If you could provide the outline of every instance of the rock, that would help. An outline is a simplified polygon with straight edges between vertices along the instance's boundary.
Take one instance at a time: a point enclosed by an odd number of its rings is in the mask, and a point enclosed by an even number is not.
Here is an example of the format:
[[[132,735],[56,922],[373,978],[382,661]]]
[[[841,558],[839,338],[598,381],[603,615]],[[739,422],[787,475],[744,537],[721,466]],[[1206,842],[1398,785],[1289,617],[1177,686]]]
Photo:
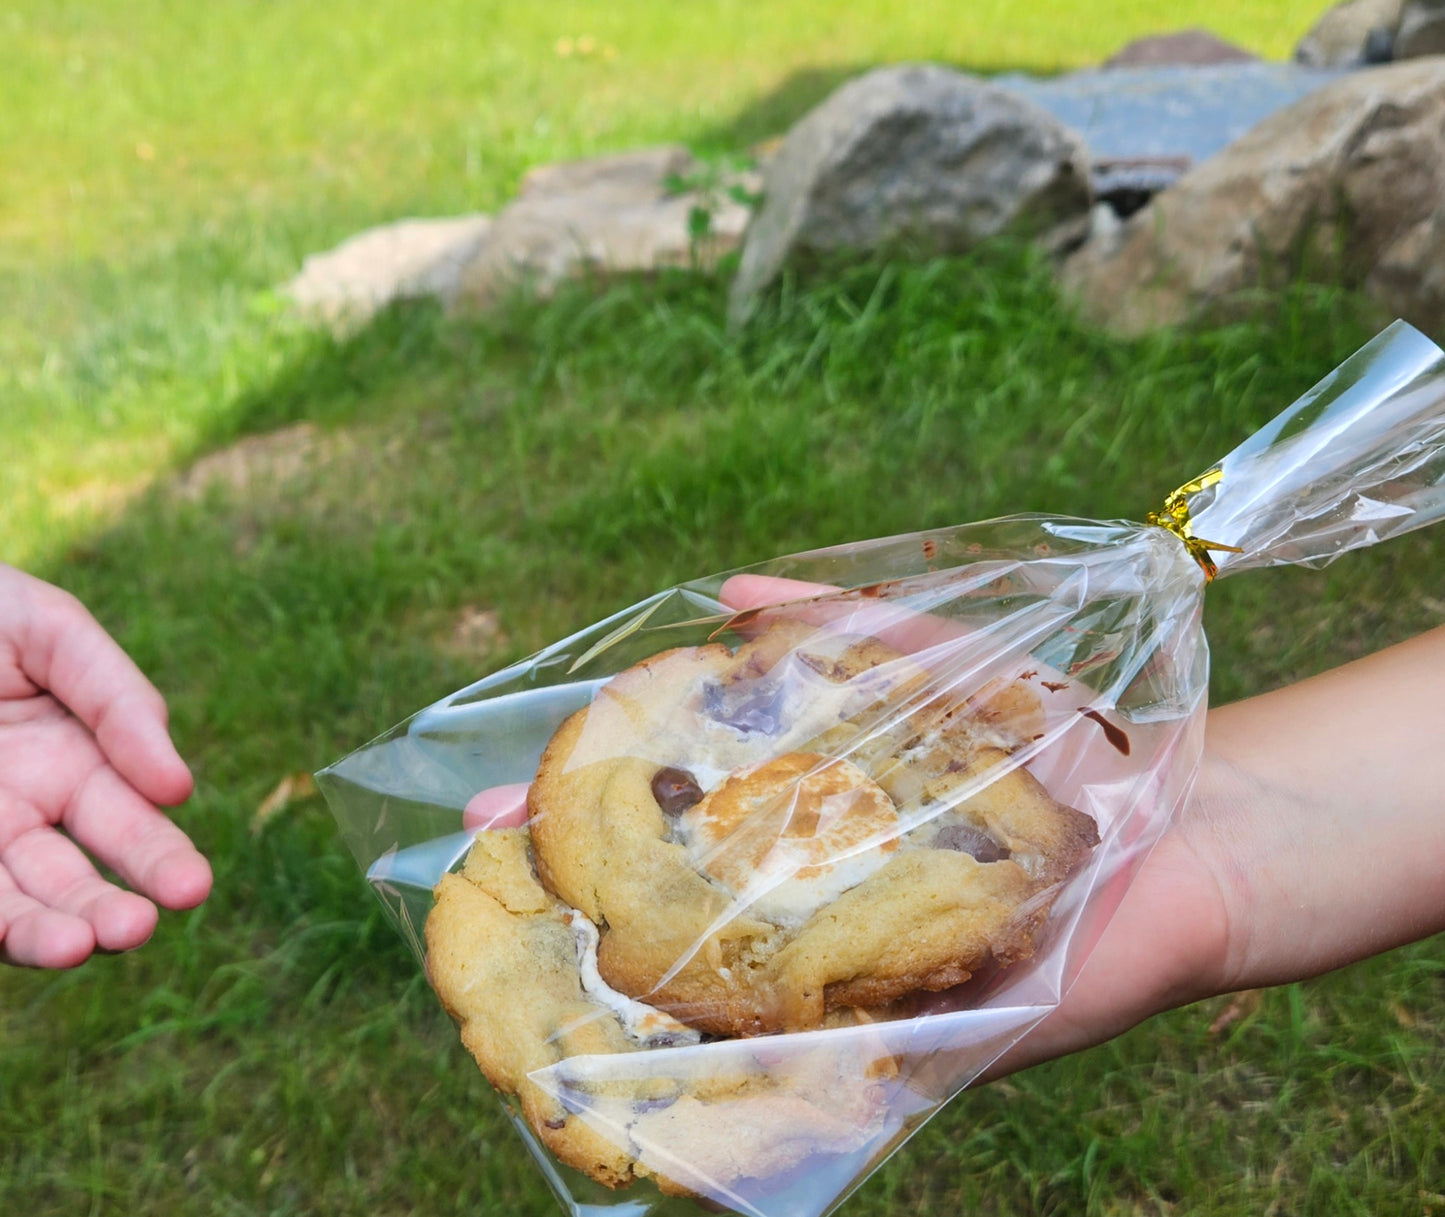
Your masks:
[[[803,264],[846,251],[868,251],[905,243],[929,252],[958,253],[1004,230],[1032,235],[1053,250],[1079,242],[1088,230],[1090,201],[1085,150],[1078,137],[1028,101],[963,73],[928,64],[880,68],[843,86],[791,128],[766,172],[764,202],[748,232],[728,311],[735,325],[749,314],[756,299],[787,264]]]
[[[1405,59],[1431,55],[1445,54],[1445,0],[1410,0],[1404,6],[1394,44],[1395,59]]]
[[[486,215],[477,214],[445,219],[406,219],[360,233],[327,252],[306,257],[300,273],[281,289],[304,314],[342,330],[359,326],[393,300],[447,294],[454,290],[459,272],[485,241],[492,222]]]
[[[747,205],[733,197],[734,187],[754,193],[760,180],[749,174],[725,176],[698,163],[684,147],[670,146],[541,167],[526,175],[517,198],[498,214],[488,238],[461,271],[452,302],[459,307],[484,307],[521,283],[545,295],[564,280],[586,273],[618,273],[648,271],[667,266],[710,264],[738,244],[751,212]],[[699,229],[706,212],[706,232]]]
[[[1101,66],[1106,69],[1133,67],[1194,66],[1257,61],[1258,57],[1247,50],[1226,41],[1203,29],[1191,29],[1174,33],[1145,37],[1129,43]]]
[[[1396,31],[1400,23],[1403,0],[1345,0],[1324,13],[1295,48],[1296,62],[1313,67],[1352,67],[1390,61]]]
[[[1368,33],[1362,54],[1362,65],[1382,64],[1390,62],[1395,58],[1394,49],[1394,36],[1387,27],[1375,27]]]
[[[660,192],[669,193],[668,180],[681,178],[695,168],[694,158],[685,146],[665,145],[588,158],[536,166],[525,174],[518,189],[518,198],[538,201],[550,198],[569,198],[573,196],[641,195],[650,200]]]
[[[1120,215],[1129,215],[1190,168],[1226,147],[1266,117],[1344,74],[1342,70],[1317,70],[1298,65],[1254,62],[1185,67],[1126,68],[1082,71],[1047,79],[1011,73],[992,82],[1033,102],[1083,137],[1091,156],[1091,183],[1095,196],[1109,202]]]
[[[1061,283],[1090,318],[1124,334],[1238,309],[1256,289],[1276,287],[1301,273],[1360,286],[1387,311],[1436,334],[1445,331],[1445,68],[1445,59],[1436,58],[1364,70],[1347,76],[1266,120],[1234,145],[1184,176],[1111,238],[1083,247],[1061,269]]]

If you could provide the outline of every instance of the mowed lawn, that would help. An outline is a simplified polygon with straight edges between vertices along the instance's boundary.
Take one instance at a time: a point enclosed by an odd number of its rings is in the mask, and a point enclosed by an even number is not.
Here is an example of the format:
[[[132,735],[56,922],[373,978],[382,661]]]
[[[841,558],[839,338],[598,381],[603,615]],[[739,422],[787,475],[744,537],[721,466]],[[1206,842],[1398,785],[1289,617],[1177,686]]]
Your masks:
[[[0,971],[0,1214],[549,1214],[555,1204],[313,797],[261,819],[257,808],[284,777],[316,769],[437,697],[669,582],[790,550],[1028,509],[1135,518],[1263,422],[1368,337],[1379,320],[1345,292],[1301,285],[1252,322],[1122,343],[1078,324],[1029,252],[1002,246],[969,259],[842,268],[776,296],[742,335],[724,329],[725,278],[681,273],[510,304],[490,319],[446,319],[427,306],[394,310],[345,343],[298,327],[271,290],[309,253],[386,218],[498,208],[530,164],[664,140],[741,155],[862,66],[908,58],[1045,71],[1098,61],[1139,32],[1197,24],[1281,58],[1316,14],[1307,4],[998,5],[643,4],[12,3],[0,12],[0,553],[81,594],[165,691],[198,794],[177,816],[216,862],[216,895],[195,913],[166,916],[149,947],[62,975]],[[855,1214],[1411,1214],[1445,1211],[1445,951],[1433,940],[1316,982],[1176,1011],[1106,1046],[961,1097],[870,1180],[843,1210]],[[1418,534],[1318,572],[1268,571],[1219,582],[1207,597],[1219,701],[1273,687],[1441,622],[1445,534]]]

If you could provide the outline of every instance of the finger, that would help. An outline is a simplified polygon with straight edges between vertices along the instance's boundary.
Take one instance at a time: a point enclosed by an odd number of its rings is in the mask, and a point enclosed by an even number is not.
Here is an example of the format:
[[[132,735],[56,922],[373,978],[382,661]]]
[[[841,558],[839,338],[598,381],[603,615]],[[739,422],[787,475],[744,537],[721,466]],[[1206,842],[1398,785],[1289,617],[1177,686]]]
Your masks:
[[[50,822],[32,800],[18,796],[0,784],[0,852],[21,835],[37,829],[50,827]],[[8,759],[0,753],[0,766]],[[7,770],[6,776],[8,781],[10,775]]]
[[[720,592],[721,602],[742,612],[756,613],[757,617],[738,623],[745,634],[749,627],[765,625],[774,615],[847,632],[872,636],[901,652],[909,654],[958,641],[967,631],[960,625],[903,603],[891,604],[880,597],[877,583],[859,590],[778,577],[746,574],[728,578]]]
[[[837,586],[785,578],[750,574],[734,575],[724,583],[719,596],[725,605],[738,611],[775,605],[790,601],[803,600],[840,591]]]
[[[84,961],[94,950],[95,941],[93,929],[82,919],[49,909],[20,890],[4,866],[0,866],[0,960],[22,966],[53,968],[73,967]]]
[[[39,966],[70,966],[55,960],[81,961],[95,946],[108,950],[127,950],[145,943],[156,926],[156,910],[149,900],[118,888],[101,878],[75,844],[48,827],[16,838],[0,857],[0,864],[13,882],[15,891],[38,906],[18,916],[7,935],[11,954]],[[78,921],[86,927],[84,936],[69,922]],[[84,952],[74,959],[84,943]]]
[[[192,778],[169,736],[167,707],[159,692],[76,598],[41,581],[22,575],[20,587],[23,603],[17,658],[23,673],[37,686],[50,692],[90,728],[110,762],[145,798],[169,806],[184,801],[192,791]]]
[[[464,809],[463,822],[465,828],[492,829],[520,827],[526,823],[528,818],[526,799],[529,786],[525,783],[498,786],[484,790],[473,796]]]
[[[76,842],[117,873],[131,887],[170,909],[192,908],[208,896],[213,878],[209,865],[180,828],[145,800],[112,769],[102,768],[93,772],[76,792],[61,821]]]
[[[87,960],[96,948],[93,929],[84,920],[46,908],[17,892],[14,896],[0,897],[0,960],[18,966],[61,969],[72,968]]]

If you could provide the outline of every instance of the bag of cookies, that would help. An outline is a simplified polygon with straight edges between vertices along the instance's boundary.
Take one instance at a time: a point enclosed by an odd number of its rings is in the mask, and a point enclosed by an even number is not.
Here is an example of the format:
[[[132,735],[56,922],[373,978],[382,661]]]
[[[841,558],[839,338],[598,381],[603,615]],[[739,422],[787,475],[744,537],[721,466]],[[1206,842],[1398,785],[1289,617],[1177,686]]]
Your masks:
[[[1317,564],[1445,515],[1445,354],[1398,322],[1142,523],[1019,516],[800,554],[671,588],[443,699],[319,775],[346,839],[569,1212],[621,1204],[629,1214],[724,1210],[764,1217],[815,1217],[831,1209],[918,1126],[1048,1014],[1069,987],[1132,875],[1188,795],[1201,754],[1208,671],[1201,598],[1213,576],[1276,563]]]

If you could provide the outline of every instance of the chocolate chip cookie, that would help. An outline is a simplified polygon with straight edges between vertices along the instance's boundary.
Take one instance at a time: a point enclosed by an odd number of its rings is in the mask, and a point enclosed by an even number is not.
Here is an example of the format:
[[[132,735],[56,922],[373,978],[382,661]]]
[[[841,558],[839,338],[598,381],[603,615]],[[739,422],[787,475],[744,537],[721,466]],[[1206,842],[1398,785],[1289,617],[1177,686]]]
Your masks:
[[[734,1053],[661,1067],[654,1049],[696,1046],[703,1036],[669,1016],[610,989],[596,974],[596,928],[540,886],[530,862],[526,829],[481,832],[460,873],[443,877],[426,928],[429,976],[446,1009],[460,1023],[462,1040],[497,1090],[514,1097],[530,1127],[559,1160],[614,1188],[651,1177],[665,1193],[725,1195],[744,1180],[770,1178],[818,1155],[837,1155],[864,1146],[875,1135],[885,1107],[888,1070],[852,1048],[821,1043],[793,1051],[780,1061]],[[603,1074],[580,1069],[549,1078],[561,1064],[646,1053],[648,1063]]]
[[[885,1005],[912,992],[952,987],[989,965],[1009,964],[1030,954],[1051,893],[1098,841],[1092,819],[1053,800],[1012,754],[1042,730],[1037,695],[1017,682],[997,682],[965,694],[876,640],[781,621],[734,651],[721,644],[667,651],[616,676],[552,737],[529,795],[529,828],[542,884],[599,926],[598,968],[605,981],[710,1034],[743,1035],[818,1027],[830,1009]]]
[[[958,985],[984,967],[1005,966],[1031,954],[1057,888],[1099,840],[1092,819],[1053,800],[1021,763],[1021,751],[1044,730],[1039,697],[1022,680],[952,678],[871,638],[781,620],[734,649],[719,643],[666,651],[616,676],[554,733],[530,790],[528,827],[480,833],[461,873],[444,877],[426,925],[430,978],[488,1079],[516,1100],[530,1126],[559,1159],[614,1187],[652,1176],[665,1191],[719,1194],[743,1179],[765,1179],[818,1155],[846,1153],[869,1142],[887,1105],[886,1052],[869,1056],[821,1036],[778,1057],[716,1054],[761,1033],[861,1026],[906,1010],[905,998]],[[661,1066],[657,1049],[681,1049],[682,1065]]]

